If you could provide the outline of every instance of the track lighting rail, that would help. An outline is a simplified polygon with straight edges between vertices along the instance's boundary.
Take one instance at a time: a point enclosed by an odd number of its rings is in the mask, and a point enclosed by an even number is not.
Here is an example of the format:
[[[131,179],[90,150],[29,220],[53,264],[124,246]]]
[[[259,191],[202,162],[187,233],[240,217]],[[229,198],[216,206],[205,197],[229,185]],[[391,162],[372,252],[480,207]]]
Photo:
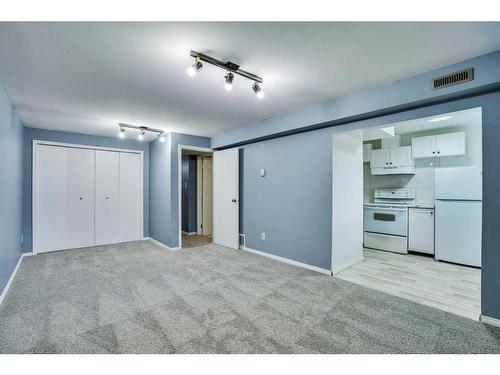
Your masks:
[[[223,62],[221,61],[201,53],[195,51],[191,51],[190,56],[215,66],[246,78],[259,83],[263,83],[263,79],[260,77],[254,74],[241,69],[239,65],[229,61],[227,62]]]

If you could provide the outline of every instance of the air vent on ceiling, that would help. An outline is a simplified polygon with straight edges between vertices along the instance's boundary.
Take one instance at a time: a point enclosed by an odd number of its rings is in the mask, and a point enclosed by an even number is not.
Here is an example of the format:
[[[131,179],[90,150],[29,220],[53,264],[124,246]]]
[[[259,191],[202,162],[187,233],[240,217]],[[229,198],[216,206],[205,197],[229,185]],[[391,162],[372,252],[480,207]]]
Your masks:
[[[474,80],[474,68],[469,68],[460,71],[443,76],[432,79],[432,89],[434,90],[452,86]]]

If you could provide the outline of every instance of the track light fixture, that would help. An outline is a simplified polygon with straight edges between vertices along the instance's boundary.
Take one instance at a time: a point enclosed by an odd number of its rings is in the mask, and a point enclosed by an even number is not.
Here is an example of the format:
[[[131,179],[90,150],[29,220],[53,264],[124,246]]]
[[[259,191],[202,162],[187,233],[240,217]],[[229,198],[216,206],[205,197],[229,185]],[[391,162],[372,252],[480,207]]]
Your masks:
[[[257,82],[255,82],[252,86],[252,88],[258,99],[262,99],[264,96],[264,92],[261,88]]]
[[[192,77],[193,75],[194,77],[197,73],[203,66],[199,59],[197,58],[193,64],[193,65],[188,68],[187,70],[187,74]]]
[[[131,129],[138,130],[138,134],[137,137],[140,141],[144,140],[144,135],[145,137],[146,132],[150,132],[157,133],[160,142],[164,142],[165,138],[164,135],[164,131],[159,129],[151,128],[144,126],[137,126],[123,123],[119,123],[118,125],[120,129],[118,134],[120,138],[125,138],[125,129]]]
[[[189,56],[195,58],[195,62],[187,70],[188,76],[194,76],[203,67],[201,61],[208,63],[219,68],[223,69],[227,72],[225,76],[225,88],[227,91],[231,91],[235,73],[254,82],[252,88],[258,99],[262,99],[264,97],[264,93],[259,84],[263,84],[263,79],[260,77],[254,74],[241,69],[239,65],[229,61],[224,62],[195,51],[191,51]]]
[[[125,129],[122,127],[120,127],[120,130],[118,136],[119,134],[119,138],[125,138],[126,134],[125,136]]]
[[[226,91],[231,91],[232,89],[232,83],[234,78],[234,74],[230,72],[228,72],[225,77],[225,87]]]

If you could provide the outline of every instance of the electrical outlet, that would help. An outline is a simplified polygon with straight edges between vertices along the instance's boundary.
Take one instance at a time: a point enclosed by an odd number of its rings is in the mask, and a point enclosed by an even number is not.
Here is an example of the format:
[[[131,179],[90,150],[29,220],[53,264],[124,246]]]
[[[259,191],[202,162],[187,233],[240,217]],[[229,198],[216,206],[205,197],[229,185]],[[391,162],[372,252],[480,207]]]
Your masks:
[[[264,233],[261,233],[261,240],[265,240],[266,238],[266,233],[262,232]]]

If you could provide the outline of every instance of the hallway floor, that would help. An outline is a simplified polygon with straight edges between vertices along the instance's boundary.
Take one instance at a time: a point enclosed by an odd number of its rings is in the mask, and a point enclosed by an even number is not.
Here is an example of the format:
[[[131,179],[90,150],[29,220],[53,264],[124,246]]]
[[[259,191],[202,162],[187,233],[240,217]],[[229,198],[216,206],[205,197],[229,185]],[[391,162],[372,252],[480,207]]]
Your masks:
[[[260,256],[211,244],[195,248],[169,251],[148,241],[121,244],[41,254],[24,258],[5,300],[0,306],[0,353],[500,353],[500,329],[414,302]]]
[[[476,268],[435,261],[432,257],[415,254],[399,254],[378,250],[364,249],[364,260],[335,275],[335,277],[397,296],[403,298],[460,315],[471,319],[478,320],[481,312],[481,270]]]
[[[182,248],[188,248],[206,245],[212,243],[212,237],[210,236],[198,235],[188,235],[183,233],[182,236]]]

